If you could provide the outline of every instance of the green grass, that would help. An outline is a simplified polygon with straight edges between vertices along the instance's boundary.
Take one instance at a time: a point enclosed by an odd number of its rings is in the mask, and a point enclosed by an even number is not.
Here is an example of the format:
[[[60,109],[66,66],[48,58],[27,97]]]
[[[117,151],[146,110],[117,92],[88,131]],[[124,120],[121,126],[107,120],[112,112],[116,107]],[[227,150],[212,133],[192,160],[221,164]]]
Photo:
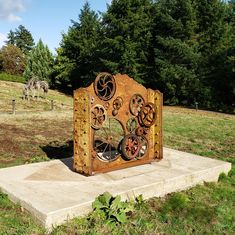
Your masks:
[[[218,113],[177,108],[164,108],[164,145],[173,148],[214,158],[226,160],[232,162],[232,169],[228,176],[221,174],[220,179],[218,183],[206,183],[203,185],[199,185],[189,190],[170,194],[163,198],[153,198],[147,201],[139,200],[130,203],[134,210],[128,214],[128,218],[127,222],[121,223],[112,223],[98,211],[92,212],[88,216],[75,218],[61,226],[56,227],[51,233],[52,235],[67,234],[170,234],[230,234],[234,234],[235,228],[235,153],[234,145],[235,117],[231,115],[220,114]],[[42,230],[32,222],[28,214],[19,210],[20,206],[14,205],[2,194],[0,194],[0,230],[4,234],[44,234]],[[13,232],[10,233],[10,228],[14,228]],[[9,207],[3,207],[6,203]]]
[[[2,72],[0,72],[0,80],[4,81],[8,81],[15,82],[25,83],[25,78],[22,76],[12,75]]]
[[[9,200],[5,194],[1,193],[0,194],[0,235],[8,235],[39,234],[45,234],[45,230],[43,229],[39,226],[35,224],[30,214],[26,212],[23,208],[18,205],[11,202]]]
[[[234,146],[235,142],[234,138],[235,128],[235,116],[216,113],[210,112],[189,110],[185,109],[166,109],[164,113],[164,145],[172,148],[180,150],[214,158],[224,158],[233,159],[235,156]]]

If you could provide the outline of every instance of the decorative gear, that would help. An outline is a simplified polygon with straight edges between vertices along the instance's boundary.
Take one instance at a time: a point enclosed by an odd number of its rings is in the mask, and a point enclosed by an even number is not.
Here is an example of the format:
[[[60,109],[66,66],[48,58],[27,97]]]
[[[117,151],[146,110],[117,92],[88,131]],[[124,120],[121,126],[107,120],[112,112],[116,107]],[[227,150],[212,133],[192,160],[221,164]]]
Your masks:
[[[104,73],[100,73],[96,78],[94,84],[94,88],[97,95],[100,99],[106,101],[112,98],[114,95],[116,91],[116,85],[114,77],[110,74],[105,72]]]
[[[150,102],[147,103],[141,108],[140,115],[139,114],[141,124],[142,124],[147,127],[149,127],[153,125],[154,124],[157,117],[156,108],[154,104]]]
[[[138,127],[135,132],[137,136],[140,136],[144,134],[144,128],[142,127]]]
[[[129,134],[125,136],[122,142],[121,149],[124,157],[128,160],[134,159],[138,154],[141,146],[139,140],[138,136],[137,136],[134,134]]]
[[[148,141],[145,136],[139,136],[140,148],[140,149],[137,156],[136,157],[137,159],[141,159],[145,156],[148,151],[149,146]]]
[[[142,96],[138,94],[134,94],[131,99],[130,101],[130,105],[129,103],[131,113],[135,116],[139,116],[138,115],[141,109],[145,102],[143,97]]]
[[[123,104],[123,100],[120,96],[116,98],[113,102],[113,107],[115,110],[119,110]]]
[[[91,126],[95,129],[99,129],[105,122],[107,118],[107,113],[104,107],[103,106],[98,104],[93,107],[92,106],[91,113]]]

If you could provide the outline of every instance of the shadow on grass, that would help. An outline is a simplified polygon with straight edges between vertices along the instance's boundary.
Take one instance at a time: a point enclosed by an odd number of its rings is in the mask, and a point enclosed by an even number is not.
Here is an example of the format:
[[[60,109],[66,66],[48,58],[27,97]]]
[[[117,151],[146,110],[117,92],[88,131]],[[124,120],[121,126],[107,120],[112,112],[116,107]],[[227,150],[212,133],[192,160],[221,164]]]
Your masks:
[[[63,143],[56,141],[50,142],[48,145],[44,146],[40,146],[40,147],[46,154],[48,158],[53,159],[60,159],[69,158],[73,157],[73,141],[71,140],[66,141],[68,142]]]

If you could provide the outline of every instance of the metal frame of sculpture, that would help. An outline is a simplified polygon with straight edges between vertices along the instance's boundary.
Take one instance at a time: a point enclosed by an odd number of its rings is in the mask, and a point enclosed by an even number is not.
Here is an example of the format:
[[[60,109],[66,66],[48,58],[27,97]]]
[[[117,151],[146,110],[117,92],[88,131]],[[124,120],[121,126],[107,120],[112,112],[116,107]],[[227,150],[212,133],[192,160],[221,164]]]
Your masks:
[[[74,91],[74,158],[73,167],[74,171],[87,175],[92,175],[96,173],[110,171],[148,163],[162,159],[163,155],[162,146],[162,94],[157,90],[147,89],[126,75],[119,74],[115,75],[107,73],[100,73],[89,87],[85,88],[80,88]]]

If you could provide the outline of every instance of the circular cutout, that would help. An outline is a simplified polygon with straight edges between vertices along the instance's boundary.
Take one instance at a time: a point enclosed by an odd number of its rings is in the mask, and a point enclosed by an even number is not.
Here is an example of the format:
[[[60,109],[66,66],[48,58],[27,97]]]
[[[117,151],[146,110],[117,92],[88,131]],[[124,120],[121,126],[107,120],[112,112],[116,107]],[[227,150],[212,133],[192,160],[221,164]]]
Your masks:
[[[96,78],[94,84],[94,88],[97,95],[100,99],[106,101],[112,98],[114,95],[116,91],[116,85],[115,81],[114,76],[108,73],[100,73]]]
[[[142,96],[138,94],[134,94],[131,99],[130,102],[130,109],[131,113],[135,116],[139,116],[138,115],[141,109],[145,102],[143,97]]]
[[[155,105],[153,103],[149,102],[150,103],[146,103],[141,109],[140,114],[140,120],[143,125],[147,127],[148,127],[152,126],[155,122],[157,116],[156,109]]]
[[[94,142],[93,149],[95,152],[98,159],[107,162],[113,161],[117,159],[120,155],[120,144],[125,134],[123,126],[117,119],[113,118],[108,118],[107,120],[102,127],[94,132]]]
[[[126,124],[126,129],[129,130],[127,131],[131,133],[135,130],[137,126],[137,122],[136,118],[133,117],[129,119]]]
[[[107,113],[105,109],[102,105],[94,105],[96,106],[92,107],[91,112],[91,126],[95,129],[99,129],[105,122],[107,118]]]
[[[145,156],[148,151],[148,147],[149,147],[148,141],[145,136],[139,136],[140,148],[140,149],[136,157],[137,159],[141,159]]]
[[[121,148],[122,150],[123,155],[126,159],[130,160],[135,158],[138,154],[141,146],[140,147],[139,137],[134,134],[129,134],[125,136],[122,142]]]

